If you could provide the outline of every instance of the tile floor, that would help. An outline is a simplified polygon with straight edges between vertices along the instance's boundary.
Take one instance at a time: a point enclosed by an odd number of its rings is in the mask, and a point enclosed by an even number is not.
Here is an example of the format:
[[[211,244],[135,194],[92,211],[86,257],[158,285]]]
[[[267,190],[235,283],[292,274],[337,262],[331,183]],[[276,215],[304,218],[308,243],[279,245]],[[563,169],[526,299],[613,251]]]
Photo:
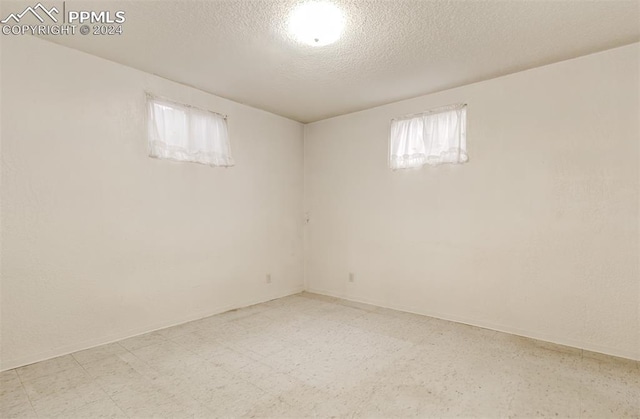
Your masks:
[[[634,362],[426,317],[304,293],[214,316],[152,333],[0,373],[0,417],[127,418],[288,417],[547,417],[640,418],[640,367]]]

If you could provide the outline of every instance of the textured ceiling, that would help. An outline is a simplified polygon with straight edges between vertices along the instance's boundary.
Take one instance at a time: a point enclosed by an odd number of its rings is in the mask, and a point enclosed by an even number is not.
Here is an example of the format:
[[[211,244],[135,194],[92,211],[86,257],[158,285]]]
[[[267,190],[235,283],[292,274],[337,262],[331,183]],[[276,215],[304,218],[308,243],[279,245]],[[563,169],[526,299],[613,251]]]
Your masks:
[[[94,10],[126,10],[123,36],[51,36],[47,39],[240,102],[303,122],[309,122],[510,73],[638,41],[640,37],[639,1],[396,1],[332,0],[344,11],[347,21],[344,36],[334,44],[318,48],[297,44],[286,32],[287,16],[299,1],[240,1],[67,1],[67,8]],[[2,1],[2,15],[28,3]]]

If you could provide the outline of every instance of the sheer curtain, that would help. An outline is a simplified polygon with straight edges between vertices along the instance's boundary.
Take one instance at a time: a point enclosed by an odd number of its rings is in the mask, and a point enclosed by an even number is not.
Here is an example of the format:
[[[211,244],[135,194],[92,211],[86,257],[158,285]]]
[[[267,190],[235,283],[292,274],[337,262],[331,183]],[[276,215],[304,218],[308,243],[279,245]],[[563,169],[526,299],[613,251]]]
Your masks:
[[[391,122],[389,166],[393,169],[399,169],[417,167],[427,164],[434,165],[445,163],[465,163],[468,159],[466,148],[466,105],[452,105],[423,113],[395,119]]]
[[[233,166],[234,162],[231,153],[226,119],[223,115],[176,103],[147,94],[148,126],[148,132],[150,152],[151,157],[181,161],[194,162],[214,166]]]

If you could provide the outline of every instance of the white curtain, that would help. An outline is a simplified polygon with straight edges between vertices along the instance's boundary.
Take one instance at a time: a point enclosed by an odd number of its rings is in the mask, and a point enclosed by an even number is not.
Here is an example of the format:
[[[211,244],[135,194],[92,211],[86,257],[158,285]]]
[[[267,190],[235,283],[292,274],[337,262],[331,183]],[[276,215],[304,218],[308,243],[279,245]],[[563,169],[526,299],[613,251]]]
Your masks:
[[[148,131],[150,151],[150,156],[158,158],[199,163],[214,166],[233,166],[234,162],[231,153],[226,118],[221,115],[211,112],[176,103],[149,95],[147,99],[148,117]]]
[[[399,169],[417,167],[427,164],[434,165],[445,163],[465,163],[468,159],[466,148],[466,105],[454,105],[407,117],[395,119],[391,122],[390,145],[390,159],[389,164],[392,169]]]

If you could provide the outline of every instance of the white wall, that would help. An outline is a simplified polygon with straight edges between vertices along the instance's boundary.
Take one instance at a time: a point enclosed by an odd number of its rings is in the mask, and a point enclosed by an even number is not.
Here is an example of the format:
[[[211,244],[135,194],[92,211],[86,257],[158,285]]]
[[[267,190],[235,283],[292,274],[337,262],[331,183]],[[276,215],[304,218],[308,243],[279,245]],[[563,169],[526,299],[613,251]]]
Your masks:
[[[2,42],[1,106],[2,162],[2,278],[1,369],[5,369],[302,290],[303,283],[302,228],[303,212],[303,126],[298,123],[73,50],[30,37],[3,37]],[[236,167],[227,169],[147,158],[144,111],[144,90],[230,115],[229,126]],[[266,284],[265,273],[271,273],[273,284]]]
[[[309,290],[477,325],[640,360],[639,183],[640,110],[639,105],[639,45],[636,44],[431,95],[424,96],[311,124],[305,127],[305,210],[309,218],[305,235],[305,277]],[[394,172],[387,168],[387,144],[390,118],[458,102],[468,103],[468,164]],[[355,273],[355,282],[348,283],[348,272]]]

